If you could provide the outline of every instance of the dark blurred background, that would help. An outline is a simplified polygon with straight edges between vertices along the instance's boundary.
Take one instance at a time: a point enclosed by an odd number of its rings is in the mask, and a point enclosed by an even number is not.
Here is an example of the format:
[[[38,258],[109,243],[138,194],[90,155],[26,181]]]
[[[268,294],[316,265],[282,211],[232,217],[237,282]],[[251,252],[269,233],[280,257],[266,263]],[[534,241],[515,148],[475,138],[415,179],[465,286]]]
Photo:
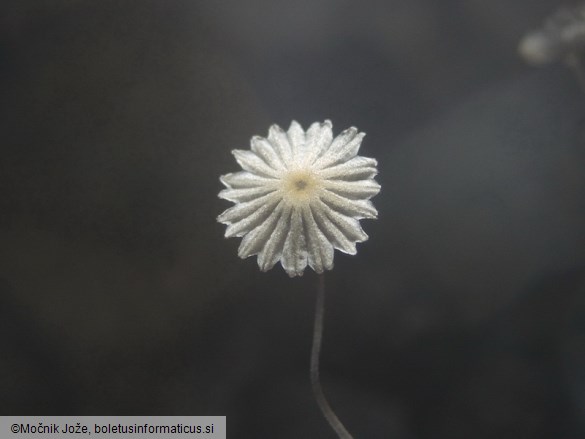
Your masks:
[[[238,170],[229,150],[247,147],[252,134],[265,135],[270,124],[332,120],[335,133],[353,125],[368,133],[360,154],[378,158],[382,191],[374,200],[381,216],[363,224],[370,237],[354,258],[336,253],[336,268],[327,274],[327,302],[322,371],[324,391],[355,438],[423,439],[428,438],[577,438],[585,436],[585,97],[564,65],[530,68],[517,57],[517,41],[561,4],[551,0],[426,0],[321,1],[31,0],[2,3],[0,16],[0,415],[227,415],[229,438],[334,438],[312,398],[308,375],[316,276],[289,279],[280,267],[260,274],[255,259],[237,259],[238,239],[225,240],[216,216],[230,204],[218,199],[219,175]]]

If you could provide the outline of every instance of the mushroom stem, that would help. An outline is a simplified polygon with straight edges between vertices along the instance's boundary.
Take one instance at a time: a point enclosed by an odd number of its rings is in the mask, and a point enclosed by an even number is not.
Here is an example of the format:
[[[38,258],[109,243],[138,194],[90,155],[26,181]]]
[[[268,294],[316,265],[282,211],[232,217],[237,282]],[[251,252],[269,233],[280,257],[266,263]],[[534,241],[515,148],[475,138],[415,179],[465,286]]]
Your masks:
[[[325,286],[324,273],[318,274],[318,284],[312,345],[310,367],[310,373],[313,392],[316,400],[324,416],[332,428],[341,439],[354,439],[346,429],[332,409],[323,392],[319,375],[319,361],[322,341],[323,327],[325,292]]]

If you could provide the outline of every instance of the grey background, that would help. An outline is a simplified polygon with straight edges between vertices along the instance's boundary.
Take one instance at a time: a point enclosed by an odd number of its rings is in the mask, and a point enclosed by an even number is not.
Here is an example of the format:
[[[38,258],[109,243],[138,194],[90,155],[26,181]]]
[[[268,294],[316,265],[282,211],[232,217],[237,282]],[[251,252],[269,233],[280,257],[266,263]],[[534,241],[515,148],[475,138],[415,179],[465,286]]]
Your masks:
[[[336,254],[334,271],[327,273],[327,304],[322,372],[325,393],[355,438],[577,438],[585,435],[585,176],[584,97],[569,70],[559,64],[534,70],[516,56],[517,41],[560,5],[555,1],[511,0],[309,1],[63,0],[16,2],[0,5],[0,411],[2,415],[226,415],[230,438],[333,438],[310,393],[308,366],[316,277],[308,272],[303,278],[289,279],[280,267],[260,274],[255,259],[237,259],[238,239],[225,240],[215,217],[230,204],[218,199],[219,175],[238,169],[229,150],[246,147],[252,134],[265,135],[270,124],[308,123],[331,118],[336,133],[354,124],[367,134],[360,154],[378,158],[382,191],[374,200],[380,219],[363,223],[370,240],[358,246],[357,257]]]

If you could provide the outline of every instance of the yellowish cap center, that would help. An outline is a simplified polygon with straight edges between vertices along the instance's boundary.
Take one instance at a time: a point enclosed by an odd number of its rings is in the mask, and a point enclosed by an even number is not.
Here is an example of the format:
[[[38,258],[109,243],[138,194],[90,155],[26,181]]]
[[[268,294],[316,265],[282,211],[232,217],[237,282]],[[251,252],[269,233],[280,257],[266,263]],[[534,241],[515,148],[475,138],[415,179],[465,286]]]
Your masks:
[[[285,200],[292,204],[300,204],[308,202],[313,197],[314,197],[319,187],[319,182],[315,175],[311,171],[303,170],[292,171],[283,178],[283,189]]]

